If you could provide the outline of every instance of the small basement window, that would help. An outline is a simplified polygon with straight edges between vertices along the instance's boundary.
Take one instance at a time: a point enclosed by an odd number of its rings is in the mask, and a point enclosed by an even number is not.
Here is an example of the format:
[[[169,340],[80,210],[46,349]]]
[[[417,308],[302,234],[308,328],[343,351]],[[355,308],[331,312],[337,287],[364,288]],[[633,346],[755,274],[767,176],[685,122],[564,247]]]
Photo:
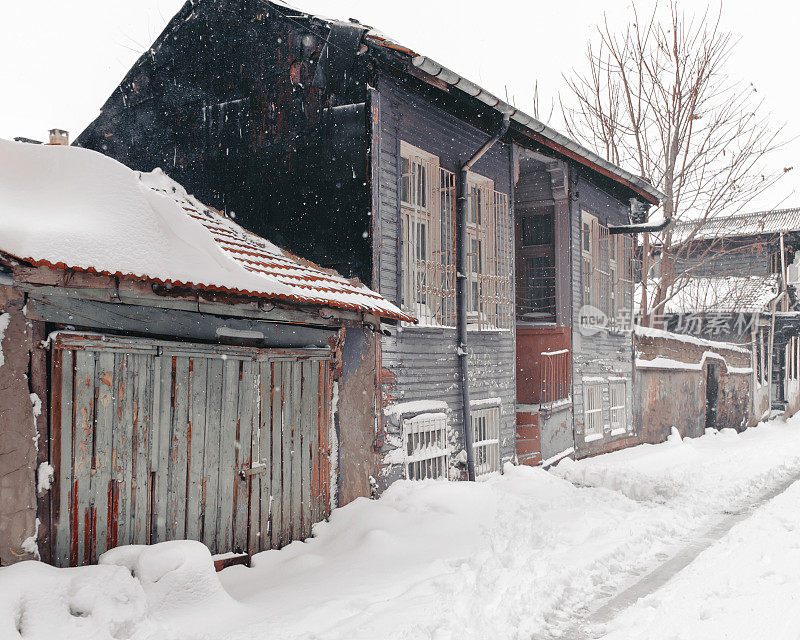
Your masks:
[[[471,419],[474,442],[473,446],[475,459],[475,473],[476,477],[498,471],[500,470],[499,437],[499,407],[482,408],[471,410]]]
[[[448,477],[450,449],[448,441],[448,430],[447,417],[445,413],[424,413],[414,417],[403,420],[403,425],[406,459],[406,477],[411,480],[418,480]]]
[[[610,423],[612,435],[619,435],[627,431],[626,385],[625,381],[609,382],[610,408]]]
[[[603,438],[603,417],[602,413],[603,403],[603,384],[584,384],[584,437],[585,441],[591,441]]]

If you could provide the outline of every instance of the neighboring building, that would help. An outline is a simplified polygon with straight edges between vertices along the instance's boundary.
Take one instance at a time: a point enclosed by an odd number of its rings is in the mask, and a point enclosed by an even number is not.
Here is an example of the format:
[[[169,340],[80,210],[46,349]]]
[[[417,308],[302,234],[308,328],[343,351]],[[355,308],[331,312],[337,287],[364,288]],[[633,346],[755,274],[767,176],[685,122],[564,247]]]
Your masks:
[[[637,423],[641,426],[642,442],[654,444],[665,441],[675,428],[684,437],[700,437],[709,429],[733,428],[740,431],[757,421],[762,416],[753,416],[753,394],[755,387],[750,349],[739,345],[672,333],[658,329],[636,327],[635,411]]]
[[[464,472],[465,411],[469,411],[477,474],[500,470],[502,462],[517,458],[530,464],[572,453],[587,455],[635,441],[632,401],[633,340],[630,329],[604,326],[589,338],[579,334],[583,306],[591,305],[607,316],[629,315],[632,301],[632,236],[608,235],[611,227],[644,221],[642,211],[659,200],[659,191],[505,103],[468,80],[359,23],[325,20],[274,2],[246,0],[192,0],[183,7],[102,107],[101,114],[79,137],[76,144],[101,151],[143,171],[161,165],[203,199],[220,203],[244,225],[322,264],[360,278],[419,321],[388,330],[381,343],[382,406],[375,445],[386,465],[378,483],[384,486],[397,477],[456,477]],[[462,177],[462,166],[499,132],[501,136]],[[456,267],[461,247],[466,252],[461,289]],[[463,187],[465,204],[460,218],[457,194]]]
[[[3,446],[0,455],[0,565],[37,556],[59,566],[90,563],[111,546],[187,538],[201,540],[215,553],[253,553],[310,536],[312,524],[325,518],[333,507],[370,494],[380,461],[372,448],[378,392],[379,327],[412,318],[364,286],[283,251],[195,199],[162,172],[137,173],[100,154],[84,149],[0,141],[0,424]]]
[[[800,400],[797,396],[796,355],[800,330],[797,308],[798,257],[797,250],[800,246],[800,209],[795,208],[714,218],[699,225],[690,221],[675,224],[672,230],[676,280],[675,290],[658,313],[666,317],[665,326],[672,331],[751,346],[753,353],[754,401],[754,420],[767,415],[771,408],[794,412],[800,408]],[[657,282],[654,278],[649,285],[651,291]]]

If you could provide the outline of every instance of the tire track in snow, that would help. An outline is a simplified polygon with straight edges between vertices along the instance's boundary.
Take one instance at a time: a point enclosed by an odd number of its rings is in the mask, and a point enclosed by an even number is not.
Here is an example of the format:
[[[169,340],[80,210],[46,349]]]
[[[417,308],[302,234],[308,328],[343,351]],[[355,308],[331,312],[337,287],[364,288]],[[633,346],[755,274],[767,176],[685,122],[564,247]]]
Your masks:
[[[642,598],[654,593],[695,560],[701,553],[715,544],[721,539],[735,526],[751,517],[755,511],[784,492],[791,486],[800,480],[800,469],[765,492],[755,501],[739,509],[726,512],[726,516],[712,526],[696,536],[668,560],[655,568],[642,578],[616,595],[605,601],[587,615],[581,617],[580,621],[557,636],[567,640],[590,640],[601,637],[605,632],[592,633],[593,629],[601,627],[614,619],[617,615]]]

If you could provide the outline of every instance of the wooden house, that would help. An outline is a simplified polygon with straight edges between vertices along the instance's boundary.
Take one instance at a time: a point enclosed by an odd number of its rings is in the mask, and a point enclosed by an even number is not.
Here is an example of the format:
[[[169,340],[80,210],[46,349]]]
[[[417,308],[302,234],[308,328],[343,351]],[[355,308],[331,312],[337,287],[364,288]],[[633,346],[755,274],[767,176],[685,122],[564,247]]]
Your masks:
[[[590,338],[579,333],[585,306],[610,319],[632,304],[632,222],[641,223],[662,195],[647,182],[620,169],[456,73],[356,21],[341,22],[310,15],[277,2],[254,0],[189,0],[130,71],[77,142],[145,171],[162,165],[202,198],[219,204],[245,226],[323,264],[360,279],[418,320],[388,329],[381,342],[381,402],[374,445],[385,463],[378,485],[398,479],[491,473],[513,458],[531,464],[576,452],[582,456],[634,441],[631,407],[633,352],[632,332],[609,322],[594,323]]]
[[[282,250],[198,201],[160,171],[140,175],[107,157],[89,150],[0,141],[0,414],[0,565],[35,556],[59,566],[89,564],[110,547],[188,538],[202,541],[215,553],[253,553],[309,536],[313,524],[325,518],[334,506],[372,493],[371,478],[378,474],[373,415],[377,397],[379,342],[374,333],[381,324],[413,319],[364,286]]]
[[[677,276],[674,291],[657,314],[664,316],[666,328],[679,333],[692,333],[700,337],[749,345],[752,351],[753,399],[748,423],[753,424],[774,409],[795,413],[800,407],[799,357],[800,351],[800,321],[798,317],[797,287],[800,282],[800,257],[797,250],[800,245],[800,209],[795,208],[716,217],[699,224],[692,221],[676,223],[672,231],[672,258]],[[657,256],[652,285],[658,276],[660,256]]]

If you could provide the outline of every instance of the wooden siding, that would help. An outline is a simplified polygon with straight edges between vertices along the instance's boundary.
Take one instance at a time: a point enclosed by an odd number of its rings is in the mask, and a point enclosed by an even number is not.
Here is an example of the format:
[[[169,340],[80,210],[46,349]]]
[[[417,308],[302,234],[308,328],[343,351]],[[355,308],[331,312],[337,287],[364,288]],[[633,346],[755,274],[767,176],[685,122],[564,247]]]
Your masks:
[[[572,340],[573,356],[573,405],[576,455],[580,457],[612,449],[616,441],[628,440],[635,429],[633,417],[633,336],[631,332],[614,333],[604,330],[590,336],[583,336],[580,331],[579,315],[582,304],[581,271],[581,209],[597,216],[601,225],[628,223],[628,206],[605,193],[573,169],[570,189],[578,196],[572,200],[572,262],[573,336]],[[626,381],[627,435],[611,436],[607,430],[602,440],[586,443],[584,439],[584,405],[583,382],[585,377],[600,379],[619,377]],[[609,400],[607,387],[603,393],[603,423],[608,426],[610,420],[608,413]]]
[[[153,543],[173,539],[201,540],[214,553],[233,551],[253,553],[310,536],[312,524],[328,515],[328,413],[322,408],[328,406],[330,362],[327,350],[291,351],[240,349],[77,334],[58,337],[53,348],[53,433],[51,456],[56,472],[53,494],[54,564],[62,566],[93,563],[106,550],[117,545]]]
[[[438,156],[441,167],[455,172],[490,136],[461,121],[422,98],[399,86],[394,80],[381,76],[377,93],[373,95],[372,117],[378,117],[379,142],[373,157],[378,163],[378,170],[373,172],[373,184],[379,209],[373,223],[373,247],[377,281],[372,284],[388,299],[396,301],[399,295],[399,170],[400,140]],[[464,445],[456,334],[454,329],[403,327],[382,340],[383,394],[385,404],[427,399],[447,402],[452,441],[456,452]],[[470,393],[472,401],[500,397],[500,453],[503,460],[513,459],[515,444],[515,337],[513,331],[469,332]],[[493,180],[496,189],[514,197],[511,182],[511,150],[506,144],[497,144],[476,164],[475,171]],[[387,484],[402,474],[401,465],[396,465],[384,480]],[[399,438],[402,434],[396,425],[387,425],[388,435]],[[513,217],[513,206],[508,214]]]

